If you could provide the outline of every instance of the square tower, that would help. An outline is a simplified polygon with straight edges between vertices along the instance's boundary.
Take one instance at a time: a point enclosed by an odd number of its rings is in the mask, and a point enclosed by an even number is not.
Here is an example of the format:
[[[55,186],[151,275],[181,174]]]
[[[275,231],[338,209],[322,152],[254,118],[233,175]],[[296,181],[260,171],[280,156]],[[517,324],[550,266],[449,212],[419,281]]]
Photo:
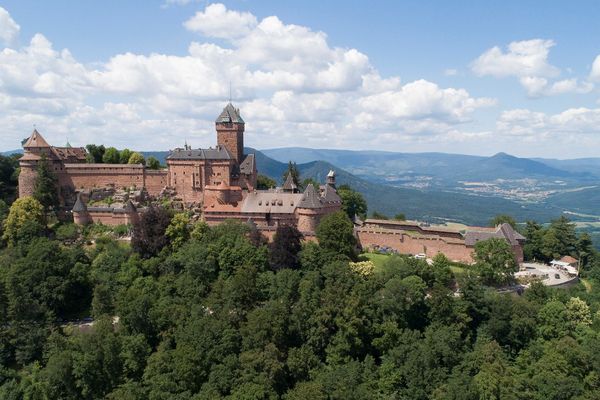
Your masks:
[[[243,140],[245,123],[239,113],[239,109],[237,109],[229,102],[215,122],[217,134],[217,144],[227,149],[235,158],[238,164],[243,161],[244,142]]]

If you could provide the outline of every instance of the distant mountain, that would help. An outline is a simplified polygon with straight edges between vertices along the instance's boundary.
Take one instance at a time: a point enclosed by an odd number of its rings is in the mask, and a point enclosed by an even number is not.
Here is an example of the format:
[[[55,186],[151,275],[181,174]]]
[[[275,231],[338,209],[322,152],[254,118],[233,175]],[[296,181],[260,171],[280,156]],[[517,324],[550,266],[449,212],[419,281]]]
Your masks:
[[[520,158],[504,153],[498,153],[496,155],[463,164],[462,168],[454,171],[448,171],[447,177],[451,177],[456,180],[481,180],[486,181],[498,179],[516,179],[533,178],[556,179],[568,179],[585,180],[589,174],[566,171],[552,167],[546,164],[526,158]]]
[[[568,162],[558,162],[554,160],[541,161],[515,157],[502,152],[490,157],[440,153],[401,153],[377,151],[357,151],[299,148],[285,148],[262,150],[264,154],[279,161],[285,162],[292,160],[302,163],[319,160],[324,160],[347,170],[353,174],[366,179],[390,183],[401,183],[412,177],[420,176],[429,177],[433,186],[444,187],[453,187],[460,181],[491,181],[499,179],[514,180],[532,178],[539,178],[549,180],[560,180],[565,179],[576,182],[595,180],[600,180],[600,167],[593,172],[591,166],[583,171],[576,168],[563,168],[559,165],[568,165]]]
[[[13,150],[1,152],[0,154],[4,156],[9,156],[13,154],[22,154],[23,152],[22,148],[17,150]]]
[[[297,165],[301,175],[301,179],[312,178],[323,183],[327,174],[332,169],[336,171],[338,185],[347,184],[363,194],[368,204],[369,212],[376,211],[392,216],[401,212],[406,214],[408,218],[434,222],[449,221],[456,221],[476,225],[485,225],[497,214],[504,213],[512,215],[519,220],[536,219],[544,222],[558,216],[562,213],[559,208],[536,204],[530,204],[526,205],[497,197],[479,196],[441,191],[422,191],[414,189],[393,187],[368,181],[358,177],[330,163],[323,161],[314,161]],[[283,173],[287,167],[287,163],[276,161],[256,150],[258,172],[280,181]]]

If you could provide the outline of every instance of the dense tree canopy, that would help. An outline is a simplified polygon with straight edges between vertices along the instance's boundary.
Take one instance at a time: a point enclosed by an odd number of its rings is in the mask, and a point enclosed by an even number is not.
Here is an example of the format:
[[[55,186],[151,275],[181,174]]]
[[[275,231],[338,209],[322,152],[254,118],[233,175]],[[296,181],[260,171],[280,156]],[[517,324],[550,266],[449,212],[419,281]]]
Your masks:
[[[569,289],[550,289],[536,282],[522,296],[502,294],[480,282],[489,275],[479,264],[508,273],[504,247],[495,241],[480,244],[477,266],[458,265],[438,254],[431,263],[400,255],[386,256],[368,275],[350,267],[347,250],[353,249],[351,223],[343,211],[322,220],[319,241],[299,242],[298,233],[280,228],[272,245],[252,238],[252,224],[229,221],[214,227],[190,220],[184,213],[171,218],[164,210],[154,209],[144,224],[165,227],[147,232],[157,240],[160,235],[166,242],[152,248],[130,246],[101,235],[83,247],[76,241],[69,244],[44,237],[44,231],[0,253],[0,399],[344,399],[532,399],[597,399],[600,371],[600,281],[590,278],[588,289],[582,284]],[[93,315],[93,322],[72,322]],[[592,252],[589,265],[597,263]]]

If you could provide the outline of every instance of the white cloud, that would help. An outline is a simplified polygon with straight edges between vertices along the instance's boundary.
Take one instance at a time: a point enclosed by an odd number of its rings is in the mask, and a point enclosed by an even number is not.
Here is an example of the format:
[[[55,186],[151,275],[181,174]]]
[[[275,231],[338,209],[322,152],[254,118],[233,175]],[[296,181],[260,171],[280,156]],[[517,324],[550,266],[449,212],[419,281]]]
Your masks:
[[[594,80],[595,81],[600,81],[600,55],[598,55],[595,59],[592,66],[590,74],[590,79]]]
[[[548,63],[549,50],[556,44],[551,40],[533,39],[523,41],[511,42],[506,52],[496,46],[486,51],[471,63],[471,69],[478,76],[492,76],[497,78],[506,77],[517,77],[529,96],[533,97],[548,96],[569,93],[588,93],[593,90],[594,86],[591,82],[579,80],[575,78],[551,81],[551,78],[556,78],[560,73],[560,69]],[[600,61],[598,61],[598,73],[600,77]],[[594,73],[592,68],[592,78]]]
[[[579,142],[585,137],[589,138],[593,138],[600,133],[600,108],[570,108],[558,113],[549,115],[545,113],[523,109],[508,110],[503,112],[498,119],[496,126],[499,134],[511,137],[525,137],[539,142],[548,141],[555,144],[566,139]]]
[[[553,66],[548,63],[548,57],[549,51],[555,44],[552,40],[532,39],[533,40],[518,41],[510,43],[506,52],[496,46],[488,50],[481,55],[472,63],[471,68],[476,74],[481,76],[490,75],[496,77],[517,76],[515,77],[543,76],[547,77],[556,76],[559,72],[558,68]]]
[[[1,7],[0,8],[0,44],[11,45],[16,39],[18,35],[20,30],[20,26],[13,20],[7,10]]]
[[[252,14],[228,10],[224,5],[216,4],[195,15],[187,24],[202,35],[225,39],[226,45],[198,41],[191,43],[185,55],[123,53],[89,65],[83,65],[66,50],[57,50],[43,34],[36,34],[25,47],[0,50],[0,124],[3,128],[3,146],[14,148],[35,122],[50,142],[63,143],[67,136],[73,145],[94,142],[145,149],[164,149],[179,145],[185,139],[197,146],[214,145],[213,121],[229,95],[229,82],[232,82],[234,103],[241,108],[248,125],[247,143],[255,146],[299,144],[326,146],[362,146],[366,143],[389,143],[390,137],[402,140],[413,136],[429,140],[433,138],[469,138],[479,134],[464,131],[478,109],[494,104],[493,99],[472,97],[464,88],[444,88],[425,80],[402,83],[398,76],[382,77],[365,54],[351,48],[332,47],[328,42],[326,34],[303,26],[286,24],[273,15],[258,21]]]
[[[208,37],[224,38],[228,39],[237,38],[245,35],[256,26],[257,20],[255,16],[248,12],[240,12],[228,10],[223,4],[218,3],[207,6],[204,11],[199,11],[191,18],[184,23],[184,26],[191,31],[200,33]]]

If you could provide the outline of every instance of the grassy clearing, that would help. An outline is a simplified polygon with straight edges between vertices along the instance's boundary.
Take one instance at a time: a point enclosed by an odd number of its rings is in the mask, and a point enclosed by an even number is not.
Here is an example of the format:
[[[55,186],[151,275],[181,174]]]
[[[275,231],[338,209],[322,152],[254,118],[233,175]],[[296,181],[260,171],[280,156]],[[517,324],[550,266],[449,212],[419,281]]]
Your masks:
[[[364,253],[359,256],[359,259],[363,260],[361,259],[372,261],[375,266],[375,271],[378,272],[382,271],[384,262],[389,258],[389,255],[384,254],[370,253]]]

